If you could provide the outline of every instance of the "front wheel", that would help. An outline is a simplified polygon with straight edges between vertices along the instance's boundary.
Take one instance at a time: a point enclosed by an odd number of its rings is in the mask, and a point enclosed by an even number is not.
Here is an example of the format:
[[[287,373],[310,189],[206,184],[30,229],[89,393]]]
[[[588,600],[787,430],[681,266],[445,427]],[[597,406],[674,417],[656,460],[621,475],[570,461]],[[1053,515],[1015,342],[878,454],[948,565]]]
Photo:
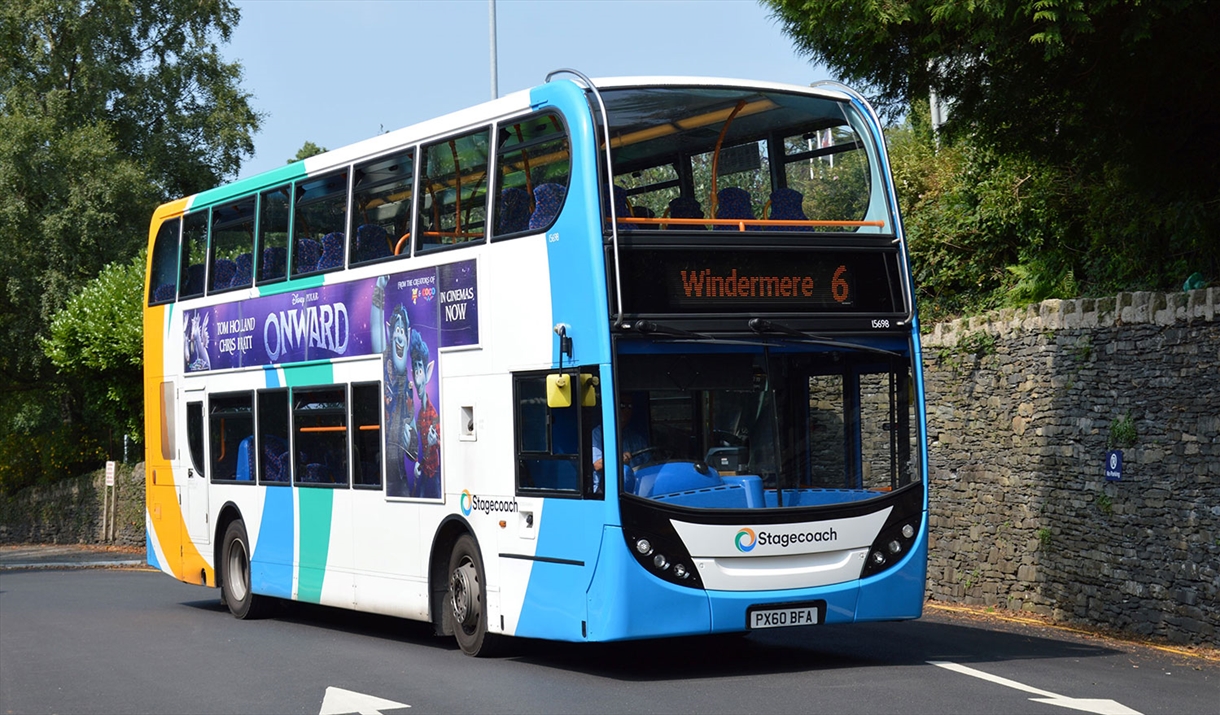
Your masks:
[[[250,553],[247,536],[243,521],[239,519],[230,523],[225,532],[220,568],[221,578],[222,599],[234,616],[240,619],[249,619],[258,618],[265,614],[269,602],[268,598],[254,594],[251,588],[250,571]]]
[[[502,636],[488,632],[485,592],[485,579],[480,556],[474,539],[469,535],[463,535],[457,539],[451,554],[449,564],[449,586],[446,600],[453,625],[454,635],[462,651],[468,655],[482,657],[493,655],[502,644]]]

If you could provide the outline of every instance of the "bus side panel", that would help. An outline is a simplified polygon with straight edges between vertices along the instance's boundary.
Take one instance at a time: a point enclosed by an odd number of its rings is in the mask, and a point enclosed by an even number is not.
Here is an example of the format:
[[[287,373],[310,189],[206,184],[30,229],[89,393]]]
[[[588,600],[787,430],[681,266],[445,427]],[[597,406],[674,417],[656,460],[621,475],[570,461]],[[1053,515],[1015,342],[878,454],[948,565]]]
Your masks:
[[[562,640],[583,640],[587,615],[584,597],[598,558],[600,546],[598,533],[603,521],[603,501],[552,498],[545,500],[537,519],[538,533],[536,555],[541,558],[533,563],[515,635]]]
[[[169,430],[174,420],[163,417],[162,383],[173,378],[181,369],[172,361],[181,359],[179,351],[170,350],[167,356],[167,345],[172,343],[175,304],[146,307],[143,312],[146,493],[146,557],[149,564],[185,582],[215,585],[215,577],[209,560],[186,535],[186,523],[182,508],[181,487],[173,474],[172,460],[180,451],[185,439],[185,425]],[[191,200],[183,199],[159,207],[150,226],[148,261],[152,260],[152,246],[163,222],[185,210]],[[165,386],[172,396],[169,405],[177,405],[177,381]],[[162,454],[162,436],[167,440],[172,453],[169,458]],[[147,297],[150,270],[146,267],[145,293]]]
[[[861,581],[859,604],[856,611],[856,621],[867,621],[913,619],[922,616],[922,606],[925,599],[925,589],[927,566],[927,531],[925,526],[903,563],[896,568]],[[926,511],[922,523],[927,524]]]
[[[593,579],[587,594],[587,605],[589,616],[588,640],[607,641],[651,637],[705,634],[711,630],[712,623],[707,594],[702,590],[682,587],[666,582],[647,573],[629,553],[620,527],[608,526],[603,529],[601,548]]]
[[[293,488],[286,487],[259,487],[265,492],[263,506],[258,528],[258,533],[251,558],[251,587],[256,593],[283,598],[291,598],[294,591],[293,564],[294,550],[295,516]]]

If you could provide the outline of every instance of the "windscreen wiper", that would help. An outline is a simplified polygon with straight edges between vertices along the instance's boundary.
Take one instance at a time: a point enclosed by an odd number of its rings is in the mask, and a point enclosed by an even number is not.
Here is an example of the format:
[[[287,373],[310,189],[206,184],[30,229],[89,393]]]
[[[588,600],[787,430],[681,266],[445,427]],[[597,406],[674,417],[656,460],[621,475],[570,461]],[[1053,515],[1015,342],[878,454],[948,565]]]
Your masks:
[[[760,335],[771,333],[783,335],[805,343],[841,347],[859,351],[875,353],[893,357],[903,357],[898,353],[893,351],[862,344],[849,342],[829,337],[806,333],[776,322],[759,318],[752,318],[747,323],[749,328],[754,332]]]
[[[633,324],[625,322],[624,326],[630,328],[643,335],[657,334],[696,340],[717,341],[715,337],[699,333],[693,332],[651,321],[639,320]]]

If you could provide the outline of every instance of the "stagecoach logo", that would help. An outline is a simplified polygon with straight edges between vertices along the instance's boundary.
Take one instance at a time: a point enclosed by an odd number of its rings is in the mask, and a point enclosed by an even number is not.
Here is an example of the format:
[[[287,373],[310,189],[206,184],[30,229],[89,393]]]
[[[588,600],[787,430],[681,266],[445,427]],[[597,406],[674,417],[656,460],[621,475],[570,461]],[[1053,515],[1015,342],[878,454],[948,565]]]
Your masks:
[[[757,542],[757,538],[755,532],[751,529],[747,527],[740,530],[737,534],[735,539],[736,547],[740,552],[746,553],[752,551]]]
[[[750,528],[746,527],[737,532],[735,540],[737,550],[743,553],[751,552],[757,545],[768,546],[775,546],[783,549],[800,544],[811,544],[838,541],[839,533],[831,526],[821,531],[811,531],[788,533],[774,533],[763,531],[756,533]]]
[[[476,495],[472,495],[468,490],[464,490],[460,498],[459,505],[461,511],[464,516],[469,516],[474,511],[481,511],[489,515],[492,511],[513,513],[518,511],[518,504],[515,499],[505,500],[483,499]]]

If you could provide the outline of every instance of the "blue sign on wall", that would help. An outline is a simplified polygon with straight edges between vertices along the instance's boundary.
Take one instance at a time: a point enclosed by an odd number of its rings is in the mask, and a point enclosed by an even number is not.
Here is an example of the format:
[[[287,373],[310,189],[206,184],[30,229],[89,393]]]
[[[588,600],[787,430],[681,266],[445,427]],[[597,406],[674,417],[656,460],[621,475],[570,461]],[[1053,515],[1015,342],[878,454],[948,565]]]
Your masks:
[[[1106,462],[1104,470],[1105,479],[1108,481],[1120,481],[1122,476],[1122,464],[1123,454],[1121,450],[1110,450],[1106,456]]]

